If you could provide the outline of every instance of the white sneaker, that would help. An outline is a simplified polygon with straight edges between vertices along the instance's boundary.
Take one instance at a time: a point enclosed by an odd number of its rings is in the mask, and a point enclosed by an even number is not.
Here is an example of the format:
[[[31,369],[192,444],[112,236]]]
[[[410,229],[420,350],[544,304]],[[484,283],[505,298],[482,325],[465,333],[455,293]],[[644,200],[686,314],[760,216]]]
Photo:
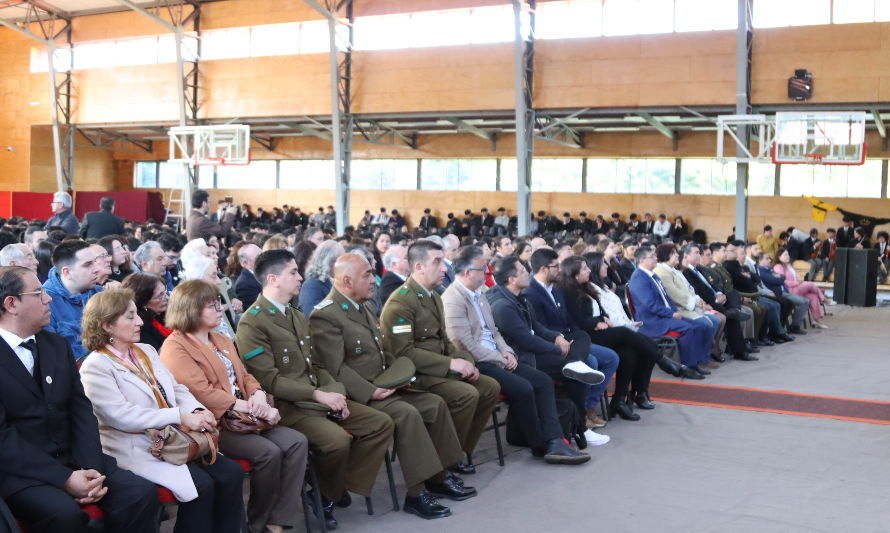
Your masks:
[[[818,322],[817,322],[813,325],[817,328],[824,329],[829,329],[828,326],[822,323]]]
[[[594,446],[598,446],[606,444],[610,441],[610,437],[607,435],[597,433],[589,429],[584,432],[584,436],[588,444]]]
[[[604,374],[580,361],[576,361],[566,364],[562,369],[563,376],[590,385],[594,385],[601,384],[605,379]]]
[[[827,299],[822,302],[826,305],[831,306],[835,305],[838,303],[832,299]]]

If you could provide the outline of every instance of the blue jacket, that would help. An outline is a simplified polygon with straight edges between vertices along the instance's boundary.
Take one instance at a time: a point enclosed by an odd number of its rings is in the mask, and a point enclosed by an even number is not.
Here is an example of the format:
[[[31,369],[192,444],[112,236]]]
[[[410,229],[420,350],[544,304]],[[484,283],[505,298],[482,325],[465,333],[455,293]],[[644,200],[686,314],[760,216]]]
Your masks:
[[[548,294],[545,288],[535,279],[531,278],[529,287],[522,291],[535,316],[545,328],[564,334],[572,332],[573,321],[569,315],[561,292],[553,286],[552,290],[553,300]]]
[[[331,280],[323,282],[316,278],[308,278],[303,284],[299,297],[299,305],[303,313],[308,317],[312,312],[314,307],[326,297],[330,291],[333,285]]]
[[[46,329],[60,335],[66,339],[71,346],[75,359],[79,360],[89,353],[82,344],[82,330],[81,321],[84,307],[90,297],[104,289],[98,285],[86,293],[72,295],[62,283],[54,266],[49,272],[47,281],[42,285],[46,291],[52,298],[50,305],[50,323]]]
[[[673,314],[678,310],[670,298],[665,295],[668,304],[666,307],[656,281],[639,267],[633,274],[627,286],[631,296],[634,310],[634,320],[644,322],[638,331],[644,335],[652,337],[662,335],[671,328],[671,323],[674,319]]]

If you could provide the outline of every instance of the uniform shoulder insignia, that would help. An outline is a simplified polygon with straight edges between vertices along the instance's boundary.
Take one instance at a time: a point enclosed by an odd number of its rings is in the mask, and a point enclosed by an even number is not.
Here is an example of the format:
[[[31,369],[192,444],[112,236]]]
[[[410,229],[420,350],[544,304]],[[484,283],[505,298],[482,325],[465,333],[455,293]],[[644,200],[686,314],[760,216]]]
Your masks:
[[[255,305],[248,310],[248,313],[254,315],[258,314],[260,312],[261,308],[259,305]]]
[[[319,310],[323,309],[328,306],[332,304],[334,302],[330,299],[325,299],[315,306],[314,309]]]
[[[340,306],[343,311],[347,311],[349,310],[349,306],[346,302],[342,302],[340,305]]]
[[[407,295],[409,292],[409,287],[405,286],[403,286],[398,290],[398,294]]]

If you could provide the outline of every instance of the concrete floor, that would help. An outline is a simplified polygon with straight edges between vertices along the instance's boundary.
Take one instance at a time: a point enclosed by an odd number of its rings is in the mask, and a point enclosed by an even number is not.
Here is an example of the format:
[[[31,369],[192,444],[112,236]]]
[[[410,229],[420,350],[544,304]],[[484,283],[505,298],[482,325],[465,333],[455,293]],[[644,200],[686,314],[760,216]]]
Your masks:
[[[362,499],[354,497],[351,508],[335,510],[342,532],[414,532],[418,531],[505,532],[735,532],[890,532],[890,517],[885,498],[890,492],[890,430],[882,425],[675,404],[659,403],[655,411],[643,412],[641,422],[612,421],[602,432],[613,437],[607,445],[588,449],[594,459],[583,466],[551,466],[533,458],[527,450],[509,447],[505,468],[497,465],[492,431],[484,434],[475,458],[480,472],[464,479],[479,490],[479,496],[463,502],[442,502],[452,508],[453,517],[427,522],[406,513],[392,511],[384,472],[380,474],[373,496],[376,514],[368,517]],[[832,306],[827,330],[818,330],[782,346],[762,349],[759,363],[729,362],[703,382],[844,397],[890,401],[890,309],[883,307],[867,309]],[[396,477],[400,499],[404,497],[404,485],[396,462]],[[656,368],[654,378],[673,380]],[[171,531],[170,520],[162,530]]]

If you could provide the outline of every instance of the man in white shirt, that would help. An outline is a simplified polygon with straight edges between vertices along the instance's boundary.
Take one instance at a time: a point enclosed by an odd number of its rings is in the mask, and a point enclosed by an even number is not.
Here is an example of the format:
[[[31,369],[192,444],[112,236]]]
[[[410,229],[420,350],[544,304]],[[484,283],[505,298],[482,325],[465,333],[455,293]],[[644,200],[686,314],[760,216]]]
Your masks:
[[[671,229],[671,225],[666,219],[666,214],[659,214],[658,218],[653,227],[653,233],[657,242],[660,242],[666,238],[667,238],[670,233]]]

